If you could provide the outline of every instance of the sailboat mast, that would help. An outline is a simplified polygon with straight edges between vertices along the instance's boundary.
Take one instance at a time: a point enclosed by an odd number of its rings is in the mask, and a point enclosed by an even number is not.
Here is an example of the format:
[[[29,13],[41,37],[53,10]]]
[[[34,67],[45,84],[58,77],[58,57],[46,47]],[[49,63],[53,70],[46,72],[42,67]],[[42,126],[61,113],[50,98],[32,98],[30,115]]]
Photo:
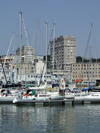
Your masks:
[[[38,21],[37,19],[36,26],[36,42],[35,55],[35,84],[36,82],[36,76],[37,64],[37,41],[38,29]]]
[[[14,58],[13,60],[14,52],[14,40],[13,43],[12,55],[11,68],[11,72],[10,77],[11,77],[10,81],[12,82],[12,78],[13,66],[13,62]],[[13,35],[15,35],[14,32]],[[16,81],[15,80],[15,82],[16,82]]]
[[[21,53],[22,41],[22,24],[21,26],[22,22],[22,12],[20,12],[20,82],[21,80]]]
[[[48,23],[46,21],[46,83],[47,81],[47,48],[48,36],[47,37],[48,29],[47,31],[48,27]]]
[[[27,30],[25,31],[26,35],[26,58],[25,65],[26,69],[25,67],[26,71],[25,76],[25,85],[27,81],[27,79],[26,75],[28,75],[28,67],[27,54],[27,49],[28,45],[27,34]]]
[[[89,70],[89,78],[91,73],[91,81],[92,83],[92,59],[91,55],[92,57],[91,50],[92,44],[91,46],[92,40],[92,28],[93,24],[91,24],[91,33],[90,44],[89,57],[90,58],[89,62],[89,66],[91,66],[91,72],[90,71],[90,67]]]
[[[92,52],[91,54],[92,50],[91,52],[92,44],[92,28],[93,24],[91,24],[91,38],[90,42],[91,40],[90,45],[91,43],[90,48],[90,54],[91,58],[90,56],[91,62],[91,82],[93,82],[92,79],[93,81],[92,76],[92,72],[93,74],[92,67]]]
[[[54,26],[53,29],[54,27],[53,31],[54,29],[53,40],[53,75],[54,73],[54,59],[55,47],[55,24],[54,22]]]

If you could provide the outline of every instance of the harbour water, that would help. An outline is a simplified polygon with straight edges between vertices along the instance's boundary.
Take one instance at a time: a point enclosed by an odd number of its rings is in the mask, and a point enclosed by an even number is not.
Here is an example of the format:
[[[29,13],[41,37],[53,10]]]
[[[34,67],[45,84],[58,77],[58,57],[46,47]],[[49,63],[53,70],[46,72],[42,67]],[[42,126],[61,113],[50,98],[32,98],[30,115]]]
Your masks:
[[[100,131],[100,105],[98,104],[93,104],[77,105],[73,106],[69,104],[70,105],[60,106],[20,106],[5,104],[1,104],[0,107],[0,133],[45,133],[62,133],[60,132],[67,133],[99,133]]]

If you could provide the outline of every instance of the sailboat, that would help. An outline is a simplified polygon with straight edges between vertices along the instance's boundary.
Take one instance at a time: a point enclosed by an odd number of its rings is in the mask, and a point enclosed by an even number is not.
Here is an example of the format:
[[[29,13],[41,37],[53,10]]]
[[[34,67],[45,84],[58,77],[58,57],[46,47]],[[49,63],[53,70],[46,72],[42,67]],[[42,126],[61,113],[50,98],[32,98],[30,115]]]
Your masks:
[[[93,84],[91,83],[93,83],[92,79],[93,81],[92,75],[93,77],[92,72],[93,74],[92,70],[92,66],[91,63],[92,65],[91,52],[91,47],[90,45],[89,56],[90,56],[89,59],[89,65],[88,74],[89,72],[88,79],[88,88],[86,88],[82,90],[84,92],[82,92],[77,96],[75,95],[74,99],[77,100],[83,100],[85,102],[94,103],[95,102],[99,102],[100,104],[100,93],[97,89],[93,89]],[[92,25],[91,23],[91,28],[89,38],[90,39],[92,32]],[[91,76],[91,80],[90,82],[90,78]]]
[[[60,96],[59,93],[59,92],[54,93],[52,92],[47,92],[47,79],[45,85],[41,87],[42,86],[38,87],[29,87],[27,93],[20,97],[15,98],[13,101],[13,103],[19,104],[22,103],[20,104],[25,103],[29,103],[34,101],[34,100],[38,101],[43,100],[55,100],[64,99],[64,96]],[[46,77],[47,75],[47,21],[46,23]],[[33,92],[34,91],[34,93],[31,93],[33,94],[31,96],[29,92],[32,91]]]
[[[3,63],[2,66],[5,78],[6,82],[6,85],[2,85],[2,88],[0,92],[0,103],[12,103],[14,99],[18,96],[18,94],[19,90],[22,94],[23,92],[23,90],[19,89],[21,86],[20,82],[19,84],[17,84],[13,83],[9,85],[8,83],[7,85],[7,81],[5,73],[3,66]],[[20,21],[21,23],[21,18],[22,14],[20,11]],[[12,87],[14,88],[18,88],[16,89],[11,89]],[[20,37],[21,37],[21,36],[20,35]],[[11,43],[10,44],[11,46]],[[8,53],[8,52],[7,51],[7,53]],[[20,55],[20,57],[21,57],[21,56]],[[20,62],[21,62],[21,61],[20,60]],[[20,66],[21,66],[21,65],[20,64]]]

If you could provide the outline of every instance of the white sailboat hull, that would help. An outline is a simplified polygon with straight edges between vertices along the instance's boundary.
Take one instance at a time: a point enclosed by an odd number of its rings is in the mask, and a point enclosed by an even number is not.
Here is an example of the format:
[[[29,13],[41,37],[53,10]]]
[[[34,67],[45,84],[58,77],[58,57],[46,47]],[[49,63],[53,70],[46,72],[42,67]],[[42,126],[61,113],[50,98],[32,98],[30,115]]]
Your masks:
[[[0,103],[13,103],[13,100],[17,97],[13,96],[6,96],[8,97],[4,96],[0,96]]]
[[[37,96],[30,96],[26,97],[28,98],[24,97],[21,99],[15,98],[13,101],[13,103],[31,103],[37,101],[51,100],[63,100],[64,98],[64,96],[56,95],[55,95],[41,94],[36,97]]]

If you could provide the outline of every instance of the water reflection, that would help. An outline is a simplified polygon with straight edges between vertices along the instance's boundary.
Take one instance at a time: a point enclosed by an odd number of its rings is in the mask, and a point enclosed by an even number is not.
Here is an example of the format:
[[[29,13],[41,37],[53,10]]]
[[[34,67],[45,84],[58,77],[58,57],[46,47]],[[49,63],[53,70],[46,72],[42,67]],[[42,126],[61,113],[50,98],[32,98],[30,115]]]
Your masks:
[[[0,105],[0,132],[5,132],[9,133],[13,132],[17,133],[19,132],[23,133],[42,132],[54,132],[58,133],[62,132],[69,133],[82,133],[89,132],[87,133],[94,132],[98,132],[100,129],[100,120],[99,122],[100,114],[100,105],[85,105],[83,106],[79,105],[72,107],[71,105],[61,106],[44,107],[40,106],[35,106],[37,107],[31,106],[22,106],[8,105],[4,104],[6,105]]]

